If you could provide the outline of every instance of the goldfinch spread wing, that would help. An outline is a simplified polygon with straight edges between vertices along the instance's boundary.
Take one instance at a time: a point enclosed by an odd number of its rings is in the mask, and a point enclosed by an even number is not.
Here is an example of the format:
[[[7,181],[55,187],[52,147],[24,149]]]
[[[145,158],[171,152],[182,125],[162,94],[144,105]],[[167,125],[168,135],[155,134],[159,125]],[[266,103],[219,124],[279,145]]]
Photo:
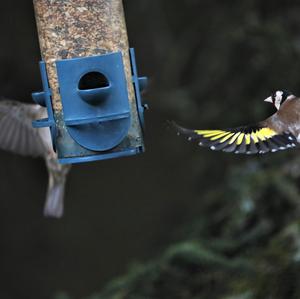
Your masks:
[[[46,114],[46,108],[40,106],[35,104],[26,104],[11,100],[0,100],[0,149],[11,151],[17,154],[35,156],[43,156],[45,153],[45,146],[41,137],[39,130],[32,127],[32,121],[39,118],[44,114]]]
[[[231,152],[245,154],[260,154],[270,152],[275,152],[279,150],[284,150],[288,148],[295,147],[297,144],[297,139],[290,133],[277,133],[272,129],[262,124],[245,126],[221,130],[192,130],[181,127],[174,123],[174,125],[178,133],[186,136],[191,141],[197,141],[200,146],[206,146],[213,150],[221,150],[225,152]]]

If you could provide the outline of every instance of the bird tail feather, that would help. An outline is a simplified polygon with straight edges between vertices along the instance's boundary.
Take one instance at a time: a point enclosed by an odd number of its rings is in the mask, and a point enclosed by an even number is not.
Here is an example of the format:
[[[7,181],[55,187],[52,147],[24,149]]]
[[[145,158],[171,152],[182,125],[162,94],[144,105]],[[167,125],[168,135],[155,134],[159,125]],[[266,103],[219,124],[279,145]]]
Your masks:
[[[50,174],[49,172],[49,181],[47,193],[46,197],[46,201],[44,207],[44,216],[47,217],[61,218],[63,214],[64,208],[64,197],[65,185],[65,181],[64,179],[60,180],[56,180],[51,172]]]

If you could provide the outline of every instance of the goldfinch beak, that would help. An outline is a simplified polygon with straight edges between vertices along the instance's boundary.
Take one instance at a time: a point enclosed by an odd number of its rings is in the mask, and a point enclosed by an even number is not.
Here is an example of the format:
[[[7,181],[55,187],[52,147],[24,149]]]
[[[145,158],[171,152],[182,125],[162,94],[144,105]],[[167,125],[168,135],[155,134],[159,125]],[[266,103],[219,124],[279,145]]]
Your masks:
[[[271,96],[267,98],[263,101],[273,103],[272,97]]]

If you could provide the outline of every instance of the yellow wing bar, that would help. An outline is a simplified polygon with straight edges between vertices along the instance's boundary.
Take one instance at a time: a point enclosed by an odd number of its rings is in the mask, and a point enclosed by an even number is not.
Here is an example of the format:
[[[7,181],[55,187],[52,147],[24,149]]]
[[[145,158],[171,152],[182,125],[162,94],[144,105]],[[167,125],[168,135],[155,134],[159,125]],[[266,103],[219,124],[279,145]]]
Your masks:
[[[297,141],[293,135],[289,134],[278,134],[270,128],[266,127],[240,127],[242,128],[223,130],[194,130],[193,132],[198,138],[192,137],[195,139],[199,139],[199,145],[208,146],[214,150],[221,150],[229,152],[253,154],[251,153],[263,153],[271,151],[273,152],[296,146]]]
[[[269,139],[276,135],[275,131],[269,128],[260,128],[259,130],[251,132],[252,133],[235,132],[222,130],[195,130],[194,132],[199,135],[212,141],[219,140],[221,137],[220,143],[224,142],[230,139],[229,144],[232,144],[234,141],[238,145],[242,144],[243,140],[248,146],[251,142],[251,138],[254,143],[257,143]]]
[[[200,146],[206,146],[213,150],[221,150],[226,152],[243,153],[249,154],[273,152],[297,146],[298,144],[297,139],[290,133],[283,133],[279,134],[270,128],[258,125],[241,127],[232,129],[218,130],[192,130],[184,128],[174,123],[173,124],[178,133],[187,136],[189,140],[197,141]]]

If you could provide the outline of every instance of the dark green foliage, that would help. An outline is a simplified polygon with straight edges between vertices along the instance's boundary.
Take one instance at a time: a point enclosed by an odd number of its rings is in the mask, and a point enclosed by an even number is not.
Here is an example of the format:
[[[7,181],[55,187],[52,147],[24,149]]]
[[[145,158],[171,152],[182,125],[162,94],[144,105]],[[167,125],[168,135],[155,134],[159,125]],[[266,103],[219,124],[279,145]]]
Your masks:
[[[299,191],[296,186],[296,181],[282,168],[280,172],[271,165],[270,160],[265,163],[247,163],[241,168],[237,168],[229,174],[222,187],[223,193],[218,191],[208,193],[200,198],[203,202],[202,211],[198,211],[198,219],[194,224],[188,225],[182,233],[184,240],[172,246],[158,259],[143,266],[136,266],[131,269],[128,275],[112,283],[98,298],[129,298],[208,298],[237,299],[260,298],[299,298],[300,292],[300,287],[297,282],[300,276],[300,234],[299,209]]]

